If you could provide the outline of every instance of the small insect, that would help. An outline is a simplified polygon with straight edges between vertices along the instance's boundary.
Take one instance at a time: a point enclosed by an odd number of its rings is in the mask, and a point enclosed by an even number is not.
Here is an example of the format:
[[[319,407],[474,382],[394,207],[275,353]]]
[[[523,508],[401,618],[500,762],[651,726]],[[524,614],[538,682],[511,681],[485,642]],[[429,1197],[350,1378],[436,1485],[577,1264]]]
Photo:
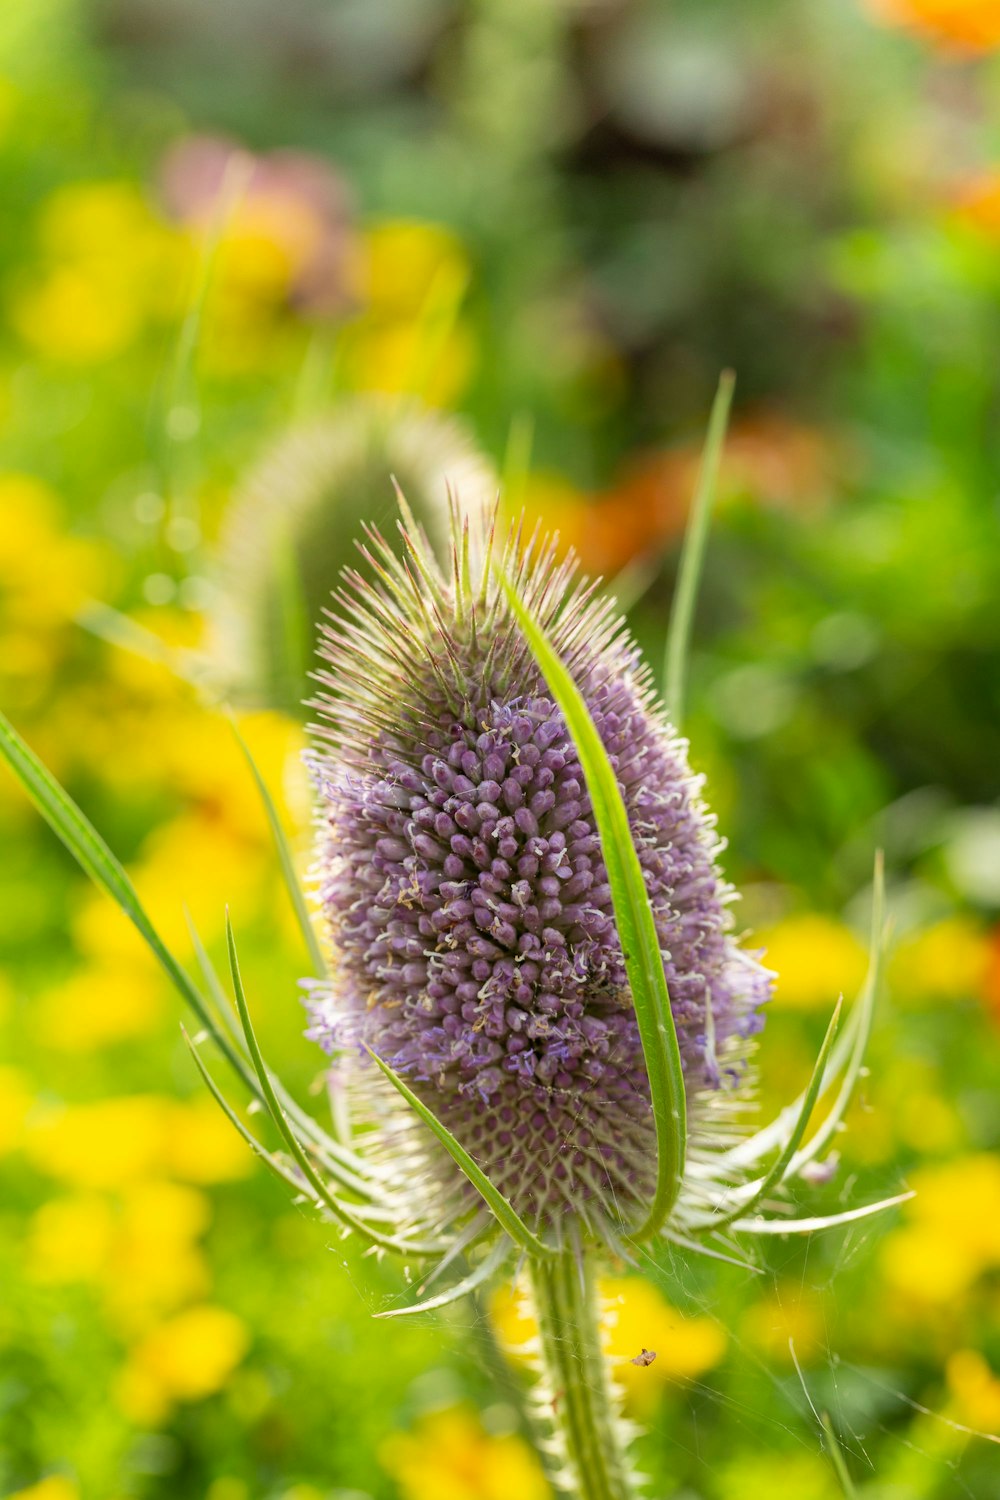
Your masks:
[[[651,1365],[657,1357],[656,1351],[649,1350],[643,1347],[638,1355],[632,1358],[630,1362],[634,1365],[640,1367],[645,1368]]]

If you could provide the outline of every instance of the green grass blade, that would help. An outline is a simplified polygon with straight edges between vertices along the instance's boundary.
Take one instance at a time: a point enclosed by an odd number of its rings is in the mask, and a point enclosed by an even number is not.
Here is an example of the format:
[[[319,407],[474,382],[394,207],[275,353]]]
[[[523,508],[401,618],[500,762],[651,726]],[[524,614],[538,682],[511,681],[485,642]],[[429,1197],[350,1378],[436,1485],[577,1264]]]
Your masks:
[[[276,1176],[300,1193],[306,1193],[305,1185],[296,1179],[292,1172],[274,1157],[241,1119],[225,1097],[200,1055],[196,1042],[182,1025],[182,1033],[202,1080],[218,1105],[255,1156],[262,1160]]]
[[[276,647],[281,691],[294,701],[300,704],[308,688],[309,644],[315,623],[309,620],[299,560],[289,526],[282,526],[274,540],[272,553],[278,620]]]
[[[617,780],[598,732],[576,683],[539,625],[526,610],[507,579],[501,579],[508,601],[551,691],[565,717],[581,763],[594,810],[649,1080],[657,1146],[657,1184],[647,1218],[632,1234],[632,1238],[647,1238],[663,1226],[675,1202],[680,1188],[686,1152],[686,1102],[682,1066],[654,917]]]
[[[907,1191],[888,1198],[835,1214],[805,1218],[738,1220],[733,1226],[736,1231],[770,1237],[781,1237],[793,1234],[811,1234],[824,1229],[833,1228],[865,1219],[911,1200],[916,1194],[912,1191]]]
[[[846,1500],[856,1500],[857,1490],[851,1478],[841,1446],[828,1413],[824,1412],[820,1414],[820,1421],[826,1440],[827,1451]]]
[[[230,968],[236,1004],[251,1060],[259,1082],[263,1099],[290,1154],[312,1191],[335,1218],[374,1246],[405,1254],[433,1254],[445,1249],[446,1245],[436,1242],[417,1242],[381,1234],[362,1221],[352,1210],[335,1196],[314,1167],[280,1104],[253,1027],[241,978],[233,928],[227,911],[226,928]]]
[[[528,1253],[538,1256],[549,1256],[554,1252],[539,1239],[442,1122],[413,1092],[399,1075],[384,1061],[368,1048],[369,1055],[407,1103],[421,1118],[482,1197],[508,1235]]]
[[[234,734],[245,757],[264,807],[279,860],[285,885],[312,964],[317,977],[327,977],[327,968],[295,869],[293,857],[271,794],[234,716],[229,714]]]
[[[720,379],[710,418],[698,481],[687,523],[668,629],[664,669],[664,701],[670,722],[679,729],[683,716],[685,686],[694,611],[703,564],[710,520],[736,377],[731,371],[724,371]]]
[[[835,1008],[829,1024],[795,1123],[783,1150],[772,1166],[759,1182],[750,1199],[745,1203],[723,1215],[708,1221],[704,1228],[704,1232],[714,1232],[723,1229],[751,1212],[773,1187],[783,1180],[803,1138],[818,1098],[832,1048],[840,1025],[843,1003],[841,997]]]
[[[242,1081],[257,1095],[257,1083],[244,1058],[217,1024],[206,1000],[159,936],[144,909],[126,871],[73,800],[21,738],[4,715],[0,714],[0,754],[46,821],[93,882],[112,898],[134,925],[174,985]]]
[[[795,1172],[806,1162],[815,1158],[837,1132],[851,1103],[862,1069],[872,1030],[875,1006],[881,981],[881,972],[885,946],[885,919],[884,860],[882,852],[878,850],[874,864],[869,966],[858,1003],[859,1019],[858,1028],[846,1069],[837,1097],[829,1114],[791,1166]]]
[[[454,1303],[478,1288],[499,1268],[510,1249],[509,1242],[502,1237],[477,1268],[457,1284],[438,1294],[416,1304],[388,1310],[374,1315],[376,1319],[383,1320],[392,1318],[407,1317],[429,1312]]]

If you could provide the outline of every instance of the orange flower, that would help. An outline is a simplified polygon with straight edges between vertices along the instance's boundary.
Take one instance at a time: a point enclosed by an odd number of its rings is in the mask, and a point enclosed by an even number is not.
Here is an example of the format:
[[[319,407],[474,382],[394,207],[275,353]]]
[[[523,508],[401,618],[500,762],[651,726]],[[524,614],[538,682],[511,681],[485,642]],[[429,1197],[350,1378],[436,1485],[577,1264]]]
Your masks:
[[[954,200],[954,216],[958,223],[974,230],[991,240],[1000,240],[1000,171],[995,169],[985,171],[969,179],[957,190]]]
[[[987,1005],[999,1023],[1000,1021],[1000,926],[993,929],[988,941],[989,953],[983,985],[983,996]]]
[[[884,23],[917,32],[944,49],[967,54],[984,53],[1000,46],[1000,6],[996,0],[868,0],[869,9]]]

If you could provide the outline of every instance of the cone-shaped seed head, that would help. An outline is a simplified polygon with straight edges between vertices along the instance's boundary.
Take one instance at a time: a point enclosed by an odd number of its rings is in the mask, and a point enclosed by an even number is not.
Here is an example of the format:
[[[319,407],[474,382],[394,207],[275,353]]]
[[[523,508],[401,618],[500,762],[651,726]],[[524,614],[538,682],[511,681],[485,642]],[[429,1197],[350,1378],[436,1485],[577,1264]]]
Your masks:
[[[729,891],[715,865],[718,843],[685,752],[658,709],[647,671],[612,609],[538,548],[521,550],[515,537],[492,563],[487,547],[464,568],[458,536],[453,576],[443,577],[418,539],[405,570],[386,546],[374,547],[383,575],[376,588],[354,578],[355,599],[340,595],[340,621],[324,631],[330,693],[322,700],[324,752],[317,761],[323,819],[322,904],[336,959],[332,990],[314,999],[312,1034],[331,1051],[368,1046],[404,1076],[525,1218],[558,1235],[571,1215],[589,1233],[637,1215],[652,1193],[656,1149],[647,1078],[592,807],[573,742],[502,596],[496,568],[511,574],[579,684],[619,779],[656,919],[689,1095],[726,1085],[727,1058],[758,1025],[770,978],[729,936]],[[450,1180],[455,1170],[442,1153],[440,1174]]]

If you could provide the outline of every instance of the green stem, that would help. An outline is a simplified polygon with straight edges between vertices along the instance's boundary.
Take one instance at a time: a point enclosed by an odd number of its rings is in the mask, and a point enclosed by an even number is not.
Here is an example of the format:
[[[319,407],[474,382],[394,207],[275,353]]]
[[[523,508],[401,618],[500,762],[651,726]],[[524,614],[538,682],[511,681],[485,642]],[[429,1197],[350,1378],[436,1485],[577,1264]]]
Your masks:
[[[634,1495],[607,1360],[601,1348],[599,1308],[593,1267],[584,1259],[567,1252],[545,1259],[527,1258],[532,1298],[539,1331],[544,1385],[539,1397],[539,1417],[556,1438],[557,1469],[552,1478],[563,1493],[574,1500],[631,1500]]]

